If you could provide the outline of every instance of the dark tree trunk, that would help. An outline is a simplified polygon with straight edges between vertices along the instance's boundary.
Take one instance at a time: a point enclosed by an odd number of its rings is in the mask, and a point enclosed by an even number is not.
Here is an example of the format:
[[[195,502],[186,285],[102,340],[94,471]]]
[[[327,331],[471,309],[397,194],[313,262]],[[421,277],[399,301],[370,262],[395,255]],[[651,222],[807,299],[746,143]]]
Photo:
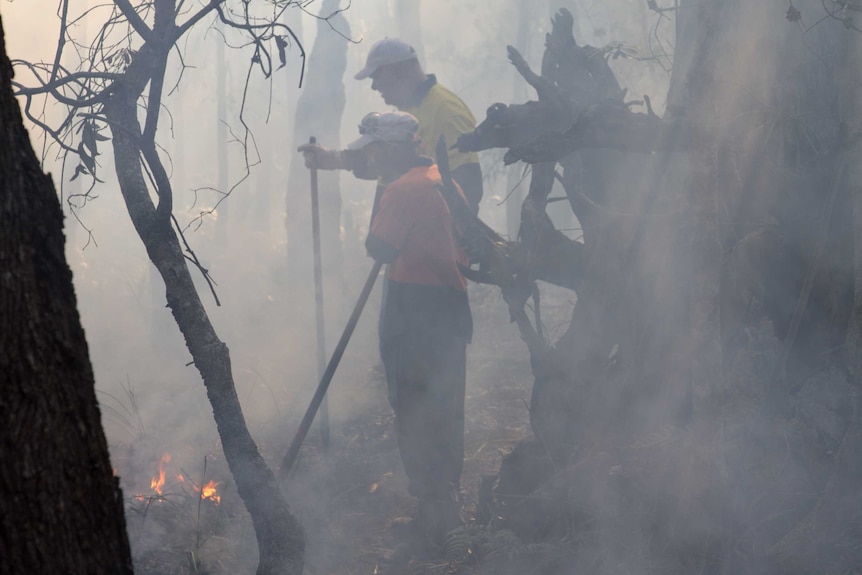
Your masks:
[[[12,73],[0,24],[0,271],[0,473],[0,573],[11,575],[29,575],[39,573],[98,574],[132,574],[131,553],[126,533],[121,490],[112,472],[98,408],[87,345],[77,311],[71,273],[65,260],[62,213],[51,178],[43,174],[32,148],[10,85]]]
[[[261,455],[247,427],[234,384],[228,348],[217,336],[194,285],[176,233],[171,226],[171,187],[163,168],[156,160],[154,142],[143,139],[137,104],[143,91],[152,78],[157,78],[159,66],[163,64],[170,46],[156,41],[140,48],[121,80],[117,81],[105,106],[105,113],[111,127],[115,166],[120,188],[132,221],[152,261],[165,283],[167,303],[181,331],[206,388],[227,462],[254,525],[259,551],[258,575],[301,575],[303,569],[304,533],[299,523],[291,513],[272,472]],[[142,156],[146,156],[158,187],[159,206],[153,204],[142,169]],[[161,10],[170,5],[156,2],[156,22]]]
[[[530,419],[538,441],[520,445],[502,465],[498,488],[509,527],[525,537],[545,537],[556,521],[587,516],[581,523],[604,533],[599,540],[578,544],[576,556],[592,567],[611,557],[615,565],[643,566],[644,546],[665,572],[778,573],[845,572],[862,563],[858,539],[862,430],[859,413],[862,270],[859,149],[861,35],[841,12],[828,16],[818,0],[794,0],[793,4],[680,1],[675,61],[667,108],[669,120],[620,113],[617,128],[576,133],[590,124],[577,124],[569,136],[625,150],[669,150],[649,162],[656,175],[642,178],[634,156],[622,157],[602,197],[572,204],[585,230],[585,266],[570,329],[554,348],[565,369],[534,361],[535,385]],[[555,146],[559,133],[514,150],[532,153],[532,161],[567,160]],[[554,510],[508,496],[541,486],[541,476],[557,472],[535,497],[552,499]],[[607,547],[609,541],[637,541],[629,548]],[[638,132],[661,134],[656,142],[637,136]],[[628,476],[619,483],[609,477],[619,470]],[[542,461],[561,451],[555,466]],[[525,122],[516,127],[529,131],[536,123]],[[512,135],[520,130],[499,121]]]

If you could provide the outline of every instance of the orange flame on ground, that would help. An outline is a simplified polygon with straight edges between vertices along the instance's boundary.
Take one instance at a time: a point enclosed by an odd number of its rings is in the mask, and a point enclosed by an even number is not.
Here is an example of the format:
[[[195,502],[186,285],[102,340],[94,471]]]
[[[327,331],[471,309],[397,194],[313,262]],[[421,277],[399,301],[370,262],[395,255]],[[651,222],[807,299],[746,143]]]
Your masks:
[[[194,491],[198,493],[200,498],[210,500],[216,504],[220,503],[221,497],[217,491],[218,482],[211,480],[201,487],[186,478],[183,473],[178,473],[176,476],[177,481],[182,484],[190,484]],[[171,454],[165,453],[162,457],[159,466],[158,475],[152,476],[150,486],[153,491],[159,495],[162,495],[166,480],[165,464],[171,462]],[[147,499],[142,495],[136,495],[135,498],[139,500]]]
[[[165,477],[164,464],[170,462],[171,458],[170,454],[166,453],[162,457],[159,466],[159,472],[158,476],[153,476],[151,480],[151,489],[161,496],[165,481]]]
[[[213,480],[211,480],[201,488],[201,498],[208,499],[216,503],[220,503],[220,497],[217,493],[217,487],[218,483]]]

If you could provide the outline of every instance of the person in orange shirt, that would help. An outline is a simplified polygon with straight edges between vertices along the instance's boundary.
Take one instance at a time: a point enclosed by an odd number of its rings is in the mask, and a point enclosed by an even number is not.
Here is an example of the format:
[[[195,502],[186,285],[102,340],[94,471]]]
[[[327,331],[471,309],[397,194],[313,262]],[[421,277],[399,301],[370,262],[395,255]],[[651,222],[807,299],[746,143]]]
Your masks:
[[[463,461],[466,348],[472,337],[472,318],[467,295],[466,282],[458,266],[468,266],[466,254],[460,246],[448,204],[440,192],[441,177],[436,163],[419,153],[418,120],[406,112],[367,115],[360,126],[361,137],[349,145],[349,149],[363,150],[370,164],[388,185],[384,189],[365,245],[371,257],[389,265],[380,333],[380,344],[392,404],[396,417],[396,433],[401,457],[409,482],[408,492],[419,498],[419,512],[413,523],[420,533],[440,542],[445,533],[460,524],[457,496]],[[460,200],[466,202],[459,188]]]

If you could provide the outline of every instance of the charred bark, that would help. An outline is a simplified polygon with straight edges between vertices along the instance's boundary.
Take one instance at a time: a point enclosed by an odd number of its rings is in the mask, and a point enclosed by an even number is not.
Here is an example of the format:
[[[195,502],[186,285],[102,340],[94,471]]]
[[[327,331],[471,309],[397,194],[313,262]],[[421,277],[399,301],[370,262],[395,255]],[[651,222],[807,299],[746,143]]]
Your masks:
[[[584,108],[579,115],[567,123],[565,115],[561,118],[556,110],[536,102],[512,105],[496,104],[487,111],[486,118],[474,132],[460,136],[457,145],[461,151],[479,151],[494,148],[509,148],[504,158],[506,165],[521,161],[528,163],[557,162],[580,150],[589,149],[607,149],[648,154],[658,150],[685,151],[692,137],[689,125],[681,118],[662,119],[653,113],[634,113],[622,102],[609,99]],[[555,131],[566,125],[572,126],[563,132]]]
[[[129,574],[133,573],[118,478],[113,476],[94,387],[94,380],[84,333],[80,324],[71,273],[65,260],[62,213],[51,178],[43,173],[31,146],[11,87],[12,69],[5,51],[5,40],[0,22],[0,270],[0,372],[2,379],[0,398],[0,454],[0,572],[11,575],[41,573],[100,574]]]
[[[530,130],[570,118],[542,102],[491,108],[486,125],[462,141],[470,144],[514,147],[511,158],[534,162],[534,182],[545,177],[545,162],[561,161],[568,173],[567,151],[599,145],[631,152],[662,150],[637,177],[617,176],[598,199],[561,177],[584,230],[581,281],[569,331],[555,346],[531,354],[535,379],[530,417],[536,440],[522,444],[502,463],[494,511],[516,533],[530,539],[581,537],[593,528],[605,534],[593,542],[576,544],[586,570],[607,561],[643,569],[642,557],[654,556],[664,572],[785,573],[851,570],[860,563],[860,549],[852,542],[859,522],[859,446],[860,286],[859,168],[850,161],[859,152],[859,33],[839,14],[824,15],[821,2],[796,0],[786,14],[773,6],[736,0],[711,3],[680,1],[676,56],[668,101],[671,120],[633,113],[617,102],[603,102],[579,116],[570,130],[552,128],[539,138]],[[528,228],[519,243],[542,233],[541,203],[530,197],[524,206]],[[631,172],[643,156],[619,156],[618,173]],[[606,547],[609,541],[637,542],[640,551]],[[545,91],[556,86],[525,73],[531,83]]]

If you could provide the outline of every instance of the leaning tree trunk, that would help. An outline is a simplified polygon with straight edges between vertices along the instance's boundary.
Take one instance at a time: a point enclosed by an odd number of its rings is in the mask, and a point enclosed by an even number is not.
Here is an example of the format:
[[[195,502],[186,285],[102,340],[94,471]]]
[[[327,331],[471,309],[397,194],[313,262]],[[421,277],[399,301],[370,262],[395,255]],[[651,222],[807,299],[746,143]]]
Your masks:
[[[77,312],[71,274],[65,259],[62,214],[51,178],[43,174],[32,148],[11,88],[12,69],[5,52],[3,31],[0,23],[0,271],[0,372],[2,379],[0,399],[0,572],[10,575],[42,573],[105,574],[132,574],[131,553],[126,533],[121,490],[112,472],[106,439],[102,429],[87,345]]]
[[[301,575],[303,568],[304,536],[301,526],[291,513],[272,472],[262,457],[247,427],[235,389],[228,348],[217,336],[194,285],[176,234],[171,226],[171,186],[159,161],[152,140],[144,137],[137,116],[137,104],[148,82],[158,82],[158,67],[163,66],[170,46],[147,43],[138,52],[121,80],[117,81],[104,109],[111,127],[116,173],[129,214],[150,258],[165,282],[167,303],[184,337],[188,348],[205,384],[226,459],[237,486],[238,492],[251,516],[257,537],[259,553],[258,575]],[[141,157],[145,156],[153,174],[159,197],[158,208],[152,202],[142,170]]]

